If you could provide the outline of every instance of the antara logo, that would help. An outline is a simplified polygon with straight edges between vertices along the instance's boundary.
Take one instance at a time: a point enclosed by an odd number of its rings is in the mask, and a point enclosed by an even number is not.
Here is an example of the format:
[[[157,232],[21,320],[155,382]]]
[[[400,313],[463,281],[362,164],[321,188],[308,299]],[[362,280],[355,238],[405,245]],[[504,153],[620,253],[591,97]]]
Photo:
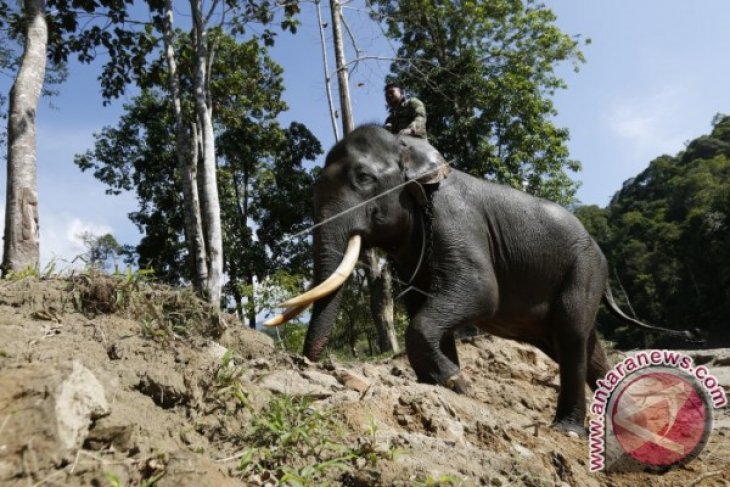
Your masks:
[[[698,455],[706,444],[712,429],[712,409],[724,407],[728,401],[725,392],[706,367],[695,367],[692,358],[682,353],[663,350],[641,351],[625,359],[610,371],[598,384],[591,407],[592,418],[589,429],[589,467],[591,471],[606,470],[643,470],[647,467],[660,470],[686,463]]]

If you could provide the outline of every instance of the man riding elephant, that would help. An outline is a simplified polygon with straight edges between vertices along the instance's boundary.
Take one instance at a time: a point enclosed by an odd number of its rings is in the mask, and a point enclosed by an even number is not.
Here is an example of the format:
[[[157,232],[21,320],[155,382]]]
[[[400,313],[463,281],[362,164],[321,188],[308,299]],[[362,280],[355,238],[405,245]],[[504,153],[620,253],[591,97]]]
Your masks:
[[[415,97],[406,97],[403,92],[402,88],[396,83],[388,83],[385,87],[385,98],[388,106],[389,114],[385,122],[385,128],[395,135],[407,135],[427,139],[426,124],[426,109],[424,103]]]

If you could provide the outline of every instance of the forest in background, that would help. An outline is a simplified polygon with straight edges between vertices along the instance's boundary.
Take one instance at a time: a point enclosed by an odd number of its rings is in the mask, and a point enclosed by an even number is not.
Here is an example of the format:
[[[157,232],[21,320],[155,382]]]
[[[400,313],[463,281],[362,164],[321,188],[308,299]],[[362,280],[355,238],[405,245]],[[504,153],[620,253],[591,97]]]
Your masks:
[[[19,73],[33,23],[42,17],[47,23],[46,65],[34,68],[45,75],[45,93],[64,80],[64,65],[72,55],[86,63],[105,53],[98,80],[106,100],[115,99],[133,86],[137,91],[116,126],[100,127],[93,147],[74,161],[81,170],[90,171],[112,194],[134,191],[140,207],[130,217],[144,235],[138,245],[122,246],[110,235],[88,236],[90,264],[110,270],[116,261],[151,270],[157,280],[176,285],[192,285],[214,305],[237,313],[248,326],[256,326],[257,315],[310,283],[311,267],[308,238],[295,236],[311,224],[311,189],[324,148],[303,122],[281,127],[276,118],[284,112],[282,68],[268,52],[279,30],[296,31],[299,4],[258,1],[209,3],[190,1],[192,27],[173,23],[171,2],[152,1],[141,4],[147,15],[134,20],[130,1],[26,0],[23,7],[0,1],[0,69],[13,76]],[[573,206],[576,183],[570,175],[581,167],[567,152],[568,130],[555,126],[552,94],[566,86],[554,69],[566,61],[578,67],[584,60],[578,40],[557,29],[553,12],[539,3],[503,0],[492,2],[368,1],[371,17],[399,47],[391,67],[391,79],[401,82],[428,105],[431,141],[461,170]],[[712,345],[728,344],[722,330],[730,272],[726,267],[729,198],[727,188],[728,118],[717,116],[712,134],[693,140],[681,154],[656,158],[645,172],[626,182],[607,208],[576,206],[575,211],[607,254],[611,267],[612,283],[627,310],[652,323],[677,328],[700,328]],[[331,345],[343,353],[381,354],[368,303],[367,271],[359,271],[351,281]],[[613,327],[607,318],[600,317],[602,332],[623,347],[664,344],[655,336]],[[19,156],[12,152],[15,120],[7,115],[13,92],[0,96],[9,131],[1,133],[9,164]],[[283,340],[298,352],[304,327],[297,321],[283,329]],[[406,319],[396,299],[394,325],[402,327]],[[6,237],[13,219],[6,217]],[[37,267],[37,257],[23,264]]]
[[[730,117],[718,114],[712,122],[712,131],[686,143],[686,149],[673,156],[662,155],[652,160],[644,171],[625,182],[605,209],[594,205],[577,207],[575,212],[602,248],[609,262],[612,285],[624,308],[643,320],[677,329],[698,330],[704,339],[703,347],[727,347],[730,343],[726,330],[730,306]],[[605,336],[628,348],[655,346],[689,346],[684,343],[624,327],[614,328],[610,317],[600,317],[601,329]]]

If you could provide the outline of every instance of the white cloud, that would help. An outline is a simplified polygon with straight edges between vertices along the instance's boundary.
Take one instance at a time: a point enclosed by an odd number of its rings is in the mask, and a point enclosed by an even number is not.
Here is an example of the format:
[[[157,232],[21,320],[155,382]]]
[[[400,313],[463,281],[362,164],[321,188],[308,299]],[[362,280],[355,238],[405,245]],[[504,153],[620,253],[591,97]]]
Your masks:
[[[612,104],[612,108],[606,116],[606,123],[611,131],[622,140],[622,143],[632,156],[646,161],[663,153],[673,154],[683,149],[683,143],[689,136],[683,115],[687,108],[687,93],[677,85],[668,85],[650,94],[638,97],[624,98]]]
[[[40,264],[41,270],[52,264],[57,272],[73,268],[79,268],[84,266],[83,262],[76,258],[81,255],[87,250],[83,243],[82,235],[89,233],[98,236],[113,232],[113,228],[109,224],[83,220],[77,217],[64,213],[44,212],[42,208],[39,216],[40,230]],[[3,203],[0,207],[0,232],[4,228],[5,208]]]
[[[82,236],[88,233],[98,236],[113,232],[112,227],[104,223],[87,221],[67,214],[52,214],[41,215],[40,228],[41,269],[53,261],[59,270],[73,265],[74,267],[83,266],[82,261],[73,262],[75,258],[81,255],[87,250],[83,243]]]

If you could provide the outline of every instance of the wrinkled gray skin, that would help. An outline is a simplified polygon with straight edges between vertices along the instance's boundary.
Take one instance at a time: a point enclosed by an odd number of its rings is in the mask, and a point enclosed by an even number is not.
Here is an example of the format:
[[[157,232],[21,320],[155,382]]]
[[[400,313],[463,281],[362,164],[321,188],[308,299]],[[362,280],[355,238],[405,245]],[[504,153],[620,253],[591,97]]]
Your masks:
[[[509,187],[497,185],[453,169],[438,183],[433,195],[433,249],[430,264],[423,264],[412,284],[429,295],[413,290],[405,295],[410,324],[406,332],[406,352],[419,381],[443,385],[464,393],[453,332],[466,325],[475,325],[495,335],[535,345],[560,364],[560,389],[555,420],[557,428],[584,433],[585,383],[595,388],[595,381],[607,372],[608,364],[595,330],[596,313],[607,288],[607,264],[602,252],[577,218],[560,206]],[[409,137],[397,137],[374,125],[357,128],[329,152],[324,169],[315,186],[315,216],[320,222],[409,180],[433,181],[433,175],[418,178],[425,172],[433,169],[440,159],[419,141]],[[314,239],[315,285],[330,275],[340,261],[350,234],[361,234],[364,247],[381,247],[393,257],[401,280],[408,281],[416,268],[423,243],[422,192],[414,181],[315,229]],[[334,324],[343,289],[315,303],[303,353],[312,360],[318,359]]]

